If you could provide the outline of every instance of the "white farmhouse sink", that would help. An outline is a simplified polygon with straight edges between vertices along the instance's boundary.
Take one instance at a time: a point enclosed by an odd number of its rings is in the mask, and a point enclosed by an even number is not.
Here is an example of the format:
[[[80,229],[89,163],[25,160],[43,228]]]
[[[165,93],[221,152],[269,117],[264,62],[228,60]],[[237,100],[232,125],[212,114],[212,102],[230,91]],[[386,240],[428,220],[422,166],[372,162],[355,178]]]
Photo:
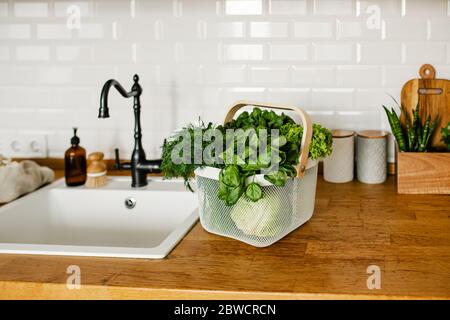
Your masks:
[[[108,185],[98,189],[90,189],[83,187],[66,187],[63,178],[39,190],[0,208],[0,253],[36,254],[90,256],[148,258],[164,258],[186,234],[198,218],[196,195],[186,190],[181,180],[165,181],[158,179],[149,180],[148,186],[137,189],[131,188],[131,180],[127,177],[109,177]],[[129,204],[135,202],[134,209],[127,208],[125,201]]]

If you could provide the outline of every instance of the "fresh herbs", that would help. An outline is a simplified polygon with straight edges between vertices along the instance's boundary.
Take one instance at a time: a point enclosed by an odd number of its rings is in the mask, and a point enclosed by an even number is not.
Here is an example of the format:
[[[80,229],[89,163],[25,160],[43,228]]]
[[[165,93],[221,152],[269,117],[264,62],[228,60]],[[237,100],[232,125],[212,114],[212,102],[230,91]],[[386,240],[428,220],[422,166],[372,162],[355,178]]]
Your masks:
[[[450,121],[445,128],[444,126],[441,130],[441,141],[446,145],[447,151],[450,151]]]
[[[383,105],[385,111],[393,134],[398,144],[399,150],[403,152],[428,152],[430,139],[433,134],[438,122],[438,118],[432,119],[430,115],[423,122],[420,115],[419,103],[413,111],[412,120],[402,106],[400,111],[405,113],[405,126],[402,128],[399,118],[392,107],[390,111]]]
[[[250,112],[243,112],[239,116],[223,126],[214,127],[211,123],[206,126],[202,124],[198,126],[191,125],[183,129],[180,133],[164,142],[162,168],[165,178],[183,177],[187,184],[195,169],[205,166],[213,166],[220,169],[218,198],[222,200],[227,206],[233,206],[242,196],[252,202],[256,202],[265,196],[263,190],[255,180],[255,175],[264,173],[264,179],[279,187],[284,186],[288,179],[296,176],[296,165],[298,164],[303,130],[302,126],[295,123],[293,119],[283,113],[279,115],[272,111],[255,108]],[[329,130],[314,123],[309,155],[312,160],[328,156],[332,150],[332,135]],[[198,132],[204,134],[209,130],[214,130],[220,134],[221,138],[216,138],[215,143],[219,143],[221,152],[215,152],[215,158],[219,161],[212,164],[202,161],[196,165],[194,159],[198,153],[202,154],[210,146],[211,142],[202,140],[199,150],[193,150]],[[174,161],[173,154],[183,158],[182,149],[177,149],[182,141],[184,136],[191,142],[189,163],[178,163]],[[229,136],[230,131],[234,133]]]
[[[313,131],[312,138],[309,150],[309,157],[313,160],[320,158],[324,158],[332,153],[332,135],[331,131],[325,128],[318,124],[313,124]],[[301,125],[294,123],[288,123],[290,124],[283,125],[280,130],[280,134],[285,136],[291,144],[291,152],[287,157],[293,157],[289,160],[293,161],[298,160],[298,151],[300,148],[300,144],[302,137],[303,132],[303,128]],[[294,152],[297,150],[297,153]]]
[[[196,132],[204,133],[206,131],[214,128],[213,124],[209,122],[206,126],[203,122],[200,122],[196,125],[191,124],[180,131],[168,139],[165,139],[162,148],[162,161],[161,168],[166,179],[182,177],[184,179],[185,183],[189,190],[193,191],[189,183],[190,178],[192,178],[195,170],[203,165],[202,163],[196,163],[195,159],[195,155],[198,151],[202,152],[204,150],[195,150],[194,147],[195,143],[194,142],[196,136]],[[188,154],[184,154],[181,148],[177,149],[186,137],[189,137],[190,141],[190,151]],[[184,158],[188,157],[187,161],[175,161],[174,155],[178,155],[180,158]],[[207,143],[202,146],[206,147]]]

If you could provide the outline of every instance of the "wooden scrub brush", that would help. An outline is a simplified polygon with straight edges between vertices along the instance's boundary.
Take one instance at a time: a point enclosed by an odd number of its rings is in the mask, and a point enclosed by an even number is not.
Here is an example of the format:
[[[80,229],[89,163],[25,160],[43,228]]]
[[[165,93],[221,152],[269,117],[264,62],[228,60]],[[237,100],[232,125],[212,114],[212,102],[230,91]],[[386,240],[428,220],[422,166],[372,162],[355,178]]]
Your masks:
[[[96,152],[89,154],[88,158],[89,164],[87,170],[87,174],[86,187],[91,188],[97,188],[106,185],[107,181],[107,170],[106,165],[103,160],[104,154],[101,152]]]

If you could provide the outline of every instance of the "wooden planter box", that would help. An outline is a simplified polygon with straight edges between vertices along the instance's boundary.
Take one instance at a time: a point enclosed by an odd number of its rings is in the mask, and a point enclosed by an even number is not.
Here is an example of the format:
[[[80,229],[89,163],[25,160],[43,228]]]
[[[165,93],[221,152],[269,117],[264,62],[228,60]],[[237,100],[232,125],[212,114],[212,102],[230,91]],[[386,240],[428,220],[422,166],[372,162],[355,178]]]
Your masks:
[[[396,153],[397,175],[397,192],[400,194],[450,194],[450,152],[444,153],[433,153],[399,152],[398,149]]]

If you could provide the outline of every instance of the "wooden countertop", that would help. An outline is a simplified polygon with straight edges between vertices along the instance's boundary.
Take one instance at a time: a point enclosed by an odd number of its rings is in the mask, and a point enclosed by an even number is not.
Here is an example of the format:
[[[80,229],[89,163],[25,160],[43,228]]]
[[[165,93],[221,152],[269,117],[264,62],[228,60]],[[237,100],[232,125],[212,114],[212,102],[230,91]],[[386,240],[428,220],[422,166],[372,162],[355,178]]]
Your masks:
[[[310,221],[277,243],[267,248],[254,248],[240,242],[207,233],[198,223],[165,260],[154,260],[48,256],[0,255],[0,298],[174,298],[267,298],[324,298],[445,298],[450,299],[450,197],[434,195],[396,195],[395,178],[391,176],[384,185],[367,185],[356,182],[344,184],[325,183],[319,174],[315,213]],[[67,277],[66,270],[71,264],[81,267],[81,290],[68,290],[65,284]],[[381,289],[368,290],[366,283],[368,278],[367,269],[369,265],[378,265],[381,271]]]

